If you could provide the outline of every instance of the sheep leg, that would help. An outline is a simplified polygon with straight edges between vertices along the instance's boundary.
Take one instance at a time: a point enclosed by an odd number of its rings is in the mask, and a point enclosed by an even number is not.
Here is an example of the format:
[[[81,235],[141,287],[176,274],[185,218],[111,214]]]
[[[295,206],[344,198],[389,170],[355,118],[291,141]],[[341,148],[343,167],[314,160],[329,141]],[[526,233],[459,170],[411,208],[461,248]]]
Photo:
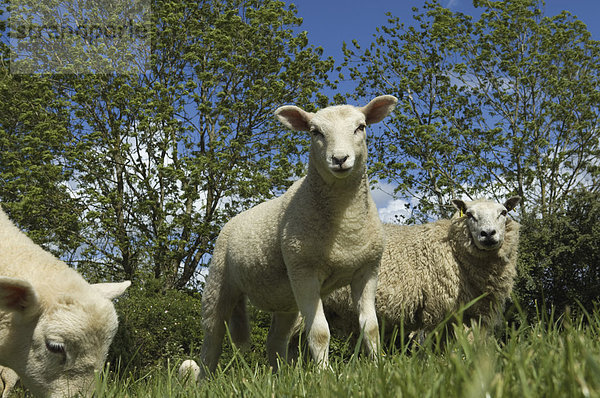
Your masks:
[[[289,313],[277,312],[272,314],[272,320],[267,339],[267,349],[269,361],[275,372],[278,368],[278,363],[277,359],[280,358],[286,361],[288,360],[288,343],[297,321],[298,313]]]
[[[375,297],[377,282],[377,275],[371,272],[367,272],[356,275],[351,284],[352,299],[359,315],[359,325],[362,332],[367,354],[372,358],[376,358],[379,348],[379,330],[375,306]]]
[[[308,332],[307,337],[307,341],[312,357],[321,368],[326,368],[328,365],[328,352],[330,336],[329,327],[323,309],[323,304],[320,295],[321,285],[316,275],[300,275],[296,272],[294,275],[290,274],[290,279],[292,282],[292,287],[297,304],[300,311],[305,320],[306,329]]]
[[[222,351],[222,344],[225,333],[225,320],[220,318],[212,322],[210,326],[205,326],[204,337],[200,355],[202,363],[200,367],[200,374],[199,381],[215,370]]]
[[[226,329],[226,320],[229,320],[233,313],[235,308],[244,298],[243,294],[230,286],[225,279],[217,278],[210,278],[210,274],[205,287],[202,301],[203,309],[203,316],[204,338],[200,354],[202,362],[200,369],[200,380],[206,377],[207,373],[211,373],[215,370],[222,351],[222,344]],[[242,311],[239,307],[237,312]]]
[[[246,296],[242,295],[234,307],[229,323],[229,330],[233,343],[242,351],[246,351],[249,347],[250,333],[246,305]]]
[[[6,367],[0,366],[0,387],[2,391],[1,397],[6,398],[13,394],[11,392],[18,381],[20,377],[11,369]]]

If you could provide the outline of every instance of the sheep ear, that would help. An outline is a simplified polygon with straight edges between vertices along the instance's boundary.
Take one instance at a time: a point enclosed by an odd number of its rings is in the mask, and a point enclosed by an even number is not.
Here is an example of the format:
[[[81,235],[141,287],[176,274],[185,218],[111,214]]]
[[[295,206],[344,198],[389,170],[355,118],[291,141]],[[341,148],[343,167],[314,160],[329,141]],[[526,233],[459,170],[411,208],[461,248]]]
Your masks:
[[[465,213],[467,208],[465,203],[463,200],[457,199],[453,199],[452,202],[456,209],[460,211],[461,217],[463,213]]]
[[[279,120],[282,123],[287,127],[295,131],[310,131],[310,126],[309,122],[314,114],[305,111],[298,107],[294,106],[282,106],[275,111],[275,115]]]
[[[27,281],[20,279],[8,277],[0,277],[0,309],[17,312],[24,312],[33,308],[37,308],[38,304],[38,297],[32,285]]]
[[[114,299],[122,295],[125,291],[131,284],[130,280],[118,283],[100,283],[90,285],[99,293],[104,297],[110,300]]]
[[[521,201],[521,197],[519,196],[515,196],[510,198],[504,203],[504,207],[509,211],[513,210],[520,202]]]
[[[379,96],[370,101],[366,106],[360,108],[366,117],[366,124],[371,124],[376,123],[382,120],[395,108],[397,101],[398,101],[396,97],[389,95],[382,95],[384,96]]]

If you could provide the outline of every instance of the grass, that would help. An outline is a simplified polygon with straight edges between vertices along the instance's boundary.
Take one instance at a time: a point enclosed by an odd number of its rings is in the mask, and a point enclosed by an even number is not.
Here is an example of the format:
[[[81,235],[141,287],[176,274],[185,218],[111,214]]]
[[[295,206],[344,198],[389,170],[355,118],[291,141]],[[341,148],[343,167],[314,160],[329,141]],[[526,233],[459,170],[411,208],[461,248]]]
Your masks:
[[[177,363],[172,363],[135,376],[124,377],[115,372],[106,371],[103,377],[98,378],[96,397],[328,397],[520,397],[600,397],[600,313],[582,315],[572,320],[567,316],[519,326],[505,325],[497,337],[484,337],[476,327],[471,334],[455,327],[455,337],[439,344],[437,337],[428,337],[421,346],[409,345],[389,347],[377,363],[354,354],[354,348],[331,354],[331,370],[318,370],[310,360],[285,366],[275,375],[267,366],[247,362],[242,355],[237,354],[221,366],[212,378],[197,386],[180,382],[176,377]]]

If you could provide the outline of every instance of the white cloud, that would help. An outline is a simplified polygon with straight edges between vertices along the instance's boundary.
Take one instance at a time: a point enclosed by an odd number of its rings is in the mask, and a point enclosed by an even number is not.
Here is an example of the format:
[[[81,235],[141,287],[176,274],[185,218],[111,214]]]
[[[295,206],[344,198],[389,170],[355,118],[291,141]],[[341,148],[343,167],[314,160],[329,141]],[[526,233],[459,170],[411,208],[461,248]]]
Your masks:
[[[378,208],[379,218],[385,223],[397,223],[410,217],[411,213],[409,209],[408,210],[406,206],[408,202],[404,200],[400,199],[395,199],[388,202],[385,207]]]
[[[460,4],[460,1],[458,0],[449,0],[447,4],[446,8],[451,9],[458,8]]]
[[[397,198],[393,195],[394,186],[387,184],[379,184],[370,191],[377,207],[380,219],[385,223],[391,223],[398,222],[397,215],[401,220],[410,217],[410,211],[406,206],[412,201],[407,199]]]
[[[390,184],[379,183],[371,189],[371,194],[374,201],[378,209],[386,206],[388,202],[394,199],[393,190],[394,192],[394,186]]]

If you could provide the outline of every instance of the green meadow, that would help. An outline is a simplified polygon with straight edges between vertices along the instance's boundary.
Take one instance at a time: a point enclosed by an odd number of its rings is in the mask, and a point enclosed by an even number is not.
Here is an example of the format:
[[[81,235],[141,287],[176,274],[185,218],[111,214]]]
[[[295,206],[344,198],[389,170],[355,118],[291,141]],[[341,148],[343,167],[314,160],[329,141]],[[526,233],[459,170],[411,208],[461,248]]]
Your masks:
[[[588,397],[600,396],[600,311],[573,316],[565,315],[555,319],[552,315],[541,317],[532,323],[506,322],[491,336],[487,336],[477,328],[467,331],[460,327],[453,327],[453,337],[436,333],[431,334],[420,343],[387,344],[377,362],[357,354],[361,350],[346,340],[332,339],[331,368],[324,370],[318,369],[312,361],[302,359],[292,364],[283,366],[277,374],[263,363],[246,359],[248,355],[235,352],[220,363],[218,371],[199,386],[179,380],[177,376],[178,360],[140,372],[117,372],[109,368],[97,379],[96,397],[356,397]]]

